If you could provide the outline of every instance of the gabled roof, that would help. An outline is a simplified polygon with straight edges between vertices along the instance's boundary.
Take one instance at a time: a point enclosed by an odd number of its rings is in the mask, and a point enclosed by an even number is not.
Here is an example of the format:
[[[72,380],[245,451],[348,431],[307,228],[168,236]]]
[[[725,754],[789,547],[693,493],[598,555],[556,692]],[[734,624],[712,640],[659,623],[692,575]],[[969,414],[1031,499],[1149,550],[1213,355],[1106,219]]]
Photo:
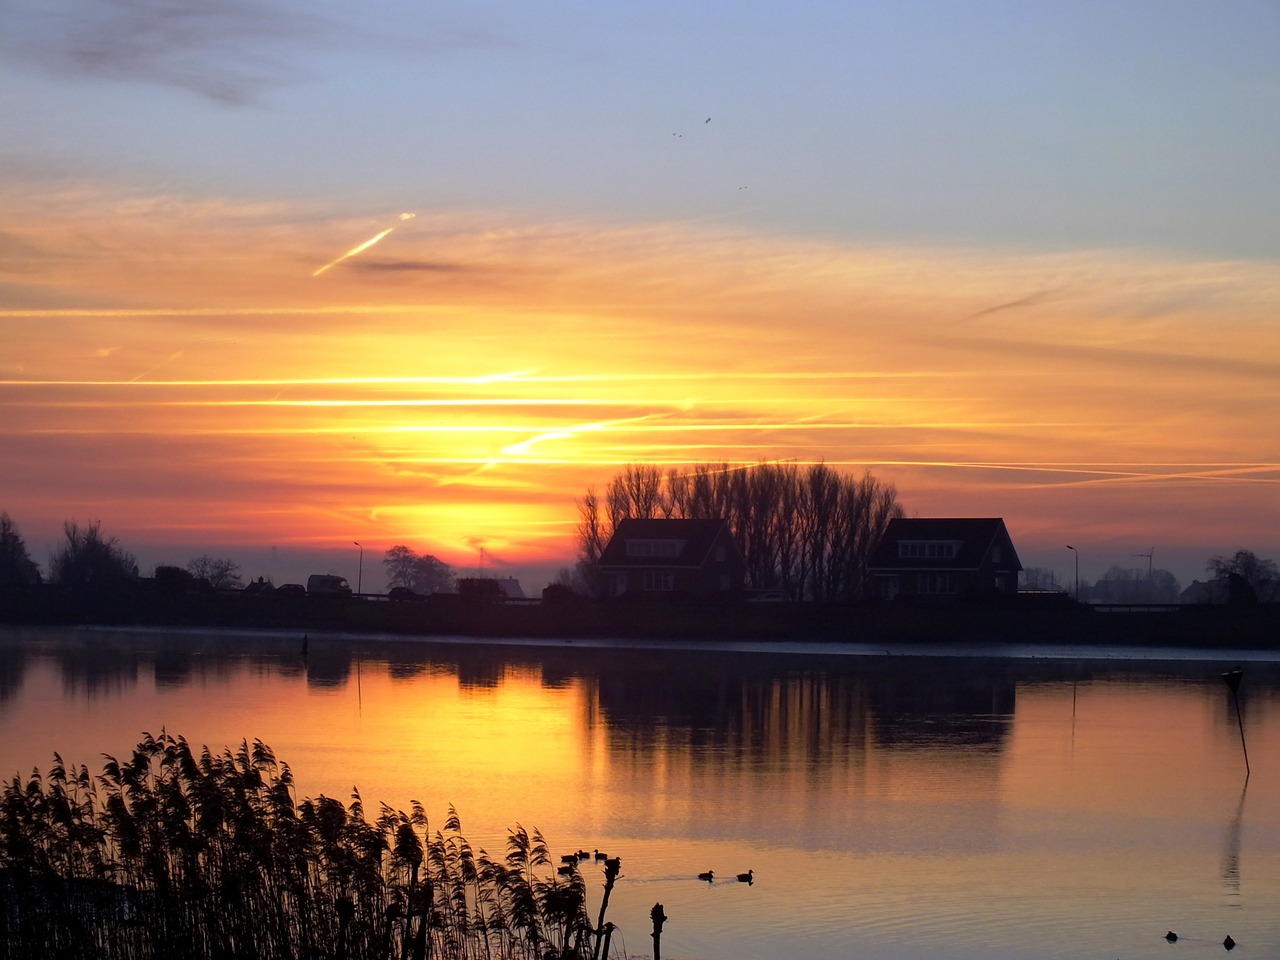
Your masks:
[[[612,537],[600,556],[597,566],[664,567],[701,567],[707,559],[715,543],[722,533],[727,534],[727,525],[723,519],[641,519],[629,518],[619,522]],[[676,556],[629,556],[626,549],[626,542],[635,540],[682,541],[682,547]],[[733,545],[732,539],[726,536],[727,543]]]
[[[1007,545],[1010,556],[1003,559],[1001,566],[1023,570],[1002,518],[896,518],[890,520],[883,538],[868,563],[870,569],[930,569],[975,570],[980,567],[991,546],[998,540]],[[929,542],[950,541],[960,544],[956,555],[950,558],[900,557],[898,544],[904,541],[920,541]]]

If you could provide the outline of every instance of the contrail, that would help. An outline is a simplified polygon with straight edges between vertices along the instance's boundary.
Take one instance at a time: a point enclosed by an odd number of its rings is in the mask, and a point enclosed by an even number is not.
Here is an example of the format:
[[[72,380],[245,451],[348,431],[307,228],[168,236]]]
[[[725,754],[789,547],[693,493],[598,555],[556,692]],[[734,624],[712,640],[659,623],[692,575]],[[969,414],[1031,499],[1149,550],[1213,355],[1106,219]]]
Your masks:
[[[389,227],[368,240],[353,248],[334,260],[319,268],[312,274],[313,278],[319,276],[334,266],[360,253],[376,244],[392,232],[395,228]],[[413,219],[415,214],[407,212],[400,215],[399,219],[403,221]]]

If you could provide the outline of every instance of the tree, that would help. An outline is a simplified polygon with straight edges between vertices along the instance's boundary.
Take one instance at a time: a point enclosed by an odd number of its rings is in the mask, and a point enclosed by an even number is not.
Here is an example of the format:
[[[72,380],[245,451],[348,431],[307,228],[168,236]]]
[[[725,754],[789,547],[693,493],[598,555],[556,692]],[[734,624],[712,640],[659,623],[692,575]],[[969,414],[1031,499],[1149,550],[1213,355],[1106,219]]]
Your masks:
[[[1096,603],[1119,604],[1175,603],[1179,598],[1180,586],[1175,576],[1169,571],[1162,569],[1147,571],[1137,568],[1124,568],[1115,564],[1094,584],[1090,599]]]
[[[1253,551],[1239,550],[1230,557],[1221,555],[1211,558],[1207,564],[1207,571],[1214,579],[1231,581],[1236,576],[1245,583],[1259,602],[1280,602],[1280,568],[1273,560],[1259,558]]]
[[[237,589],[241,584],[240,565],[231,559],[213,558],[207,555],[201,555],[188,562],[186,568],[195,578],[205,580],[215,589]]]
[[[1058,581],[1056,572],[1049,568],[1029,567],[1023,570],[1021,576],[1021,589],[1028,591],[1053,591],[1064,592]]]
[[[629,465],[611,481],[601,497],[592,488],[579,503],[578,556],[584,567],[594,565],[620,522],[628,518],[725,519],[747,563],[747,584],[757,589],[780,589],[793,599],[848,602],[865,596],[868,580],[866,565],[891,518],[903,515],[893,486],[883,484],[867,471],[861,478],[845,476],[820,463],[802,469],[794,464],[758,464],[751,466],[698,464],[683,472],[672,470],[663,476],[654,466]]]
[[[23,539],[6,511],[0,514],[0,589],[11,589],[39,584],[42,580],[38,565],[30,558]]]
[[[388,588],[403,586],[425,595],[440,592],[447,592],[452,589],[455,581],[454,573],[449,565],[432,555],[420,555],[407,546],[397,545],[387,551],[383,561],[388,580]]]
[[[135,557],[123,549],[114,537],[106,537],[101,533],[100,522],[95,521],[82,528],[74,521],[66,521],[64,525],[65,542],[52,556],[50,566],[51,580],[58,585],[75,589],[98,589],[117,585],[138,575]]]

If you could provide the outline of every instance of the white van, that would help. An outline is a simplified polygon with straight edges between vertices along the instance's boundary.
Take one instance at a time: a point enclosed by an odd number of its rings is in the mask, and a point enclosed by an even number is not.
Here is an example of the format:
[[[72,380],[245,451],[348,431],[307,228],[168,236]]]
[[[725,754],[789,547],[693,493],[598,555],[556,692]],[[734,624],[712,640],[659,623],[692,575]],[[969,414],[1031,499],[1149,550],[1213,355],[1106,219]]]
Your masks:
[[[325,575],[317,574],[308,576],[306,591],[308,595],[334,597],[351,597],[353,592],[346,578],[335,575]]]

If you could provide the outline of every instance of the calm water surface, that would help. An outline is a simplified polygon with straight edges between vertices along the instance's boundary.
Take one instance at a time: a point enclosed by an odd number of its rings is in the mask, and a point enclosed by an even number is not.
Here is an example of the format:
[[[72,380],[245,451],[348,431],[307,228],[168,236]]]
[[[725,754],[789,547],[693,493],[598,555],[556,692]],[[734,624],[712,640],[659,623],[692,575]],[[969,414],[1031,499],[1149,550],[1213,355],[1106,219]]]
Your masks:
[[[540,829],[556,855],[583,848],[621,856],[624,870],[611,902],[615,955],[651,956],[649,910],[660,901],[669,917],[662,940],[664,958],[1190,958],[1220,956],[1227,933],[1239,943],[1235,957],[1280,957],[1280,656],[1017,648],[964,657],[802,646],[781,654],[726,647],[672,650],[611,645],[491,645],[311,637],[304,659],[299,636],[0,630],[0,775],[48,769],[53,754],[100,771],[102,753],[127,754],[143,732],[167,731],[216,749],[260,738],[293,768],[301,795],[349,798],[354,787],[372,809],[422,801],[436,828],[454,804],[470,842],[500,856],[514,824]],[[1235,705],[1219,674],[1237,664],[1246,670],[1240,702],[1252,774],[1247,780]],[[731,879],[750,868],[756,873],[751,887]],[[698,882],[696,874],[710,869],[726,881]]]

